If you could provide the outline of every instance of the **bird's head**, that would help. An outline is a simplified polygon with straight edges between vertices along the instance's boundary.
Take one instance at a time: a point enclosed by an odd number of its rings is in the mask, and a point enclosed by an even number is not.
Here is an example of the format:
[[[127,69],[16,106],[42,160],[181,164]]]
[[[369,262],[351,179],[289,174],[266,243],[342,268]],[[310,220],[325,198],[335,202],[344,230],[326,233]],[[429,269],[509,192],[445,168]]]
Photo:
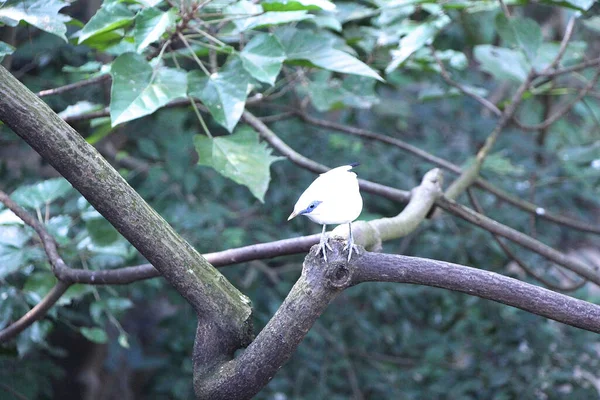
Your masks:
[[[300,201],[296,204],[294,210],[290,215],[288,218],[288,221],[299,215],[308,214],[309,214],[316,210],[318,206],[323,202],[318,200],[314,200],[309,202],[308,201],[308,205],[306,202],[301,203]]]

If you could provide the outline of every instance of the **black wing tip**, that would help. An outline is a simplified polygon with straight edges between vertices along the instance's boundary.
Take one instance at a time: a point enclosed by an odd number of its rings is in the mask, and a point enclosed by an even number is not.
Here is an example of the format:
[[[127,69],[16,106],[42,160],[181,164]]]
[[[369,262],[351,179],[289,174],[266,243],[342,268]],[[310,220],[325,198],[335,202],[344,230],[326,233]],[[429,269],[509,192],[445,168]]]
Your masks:
[[[351,168],[352,168],[356,167],[360,165],[360,162],[355,162],[348,164]]]

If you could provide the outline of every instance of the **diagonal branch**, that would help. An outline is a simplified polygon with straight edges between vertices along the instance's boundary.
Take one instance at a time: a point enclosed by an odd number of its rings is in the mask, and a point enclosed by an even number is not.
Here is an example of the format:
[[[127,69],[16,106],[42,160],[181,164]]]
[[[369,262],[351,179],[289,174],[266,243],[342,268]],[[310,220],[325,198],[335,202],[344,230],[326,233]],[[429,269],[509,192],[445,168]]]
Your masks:
[[[326,172],[329,168],[310,159],[298,153],[289,146],[282,140],[264,123],[250,112],[246,110],[242,115],[242,119],[259,133],[262,138],[291,161],[297,165],[308,170],[318,173]],[[374,194],[393,199],[397,201],[406,202],[410,199],[410,193],[373,182],[359,179],[359,183],[361,190]]]
[[[572,100],[568,101],[560,108],[543,121],[537,124],[529,125],[524,124],[515,118],[514,122],[521,130],[534,131],[546,129],[556,122],[566,114],[594,88],[600,77],[600,69],[598,69],[588,83],[584,87],[580,89],[578,93]]]
[[[65,85],[57,88],[43,90],[36,93],[37,97],[43,97],[61,94],[69,91],[103,82],[110,80],[111,77],[110,74],[104,74],[84,80]]]
[[[50,308],[55,304],[71,285],[72,284],[58,281],[50,291],[42,300],[19,319],[4,329],[0,331],[0,343],[6,342],[16,336],[36,321],[44,317]]]
[[[588,280],[584,279],[568,287],[560,286],[551,282],[542,275],[539,274],[531,268],[522,260],[496,235],[492,233],[492,236],[496,242],[501,248],[508,258],[514,261],[524,272],[540,282],[552,290],[563,292],[569,292],[578,290],[586,284]],[[475,210],[481,214],[484,214],[483,209],[474,195],[471,189],[467,189],[467,194]]]
[[[82,194],[98,212],[104,216],[145,258],[149,260],[192,306],[198,315],[198,330],[217,332],[220,339],[214,346],[225,353],[249,342],[251,338],[251,309],[249,300],[241,293],[194,249],[155,211],[129,185],[91,145],[59,117],[40,99],[0,66],[0,119],[44,158]]]
[[[534,252],[539,254],[568,269],[596,284],[600,286],[600,268],[597,266],[590,266],[576,259],[558,251],[533,238],[514,229],[499,223],[494,220],[472,210],[444,197],[440,197],[437,202],[437,205],[447,211],[490,232],[506,238]]]
[[[297,112],[298,116],[311,125],[333,130],[367,139],[373,140],[392,145],[449,171],[459,175],[462,171],[460,167],[446,160],[431,154],[417,147],[396,138],[359,128],[313,117],[303,112]],[[556,215],[537,205],[514,196],[498,188],[479,176],[474,183],[474,185],[489,192],[502,200],[507,202],[512,205],[529,213],[535,214],[544,219],[579,230],[592,233],[600,234],[600,227],[559,215]]]
[[[471,97],[488,109],[497,116],[499,117],[502,115],[502,111],[494,104],[480,95],[457,82],[453,80],[442,62],[437,55],[434,47],[431,44],[429,47],[432,54],[437,64],[440,69],[440,73],[442,77],[449,85],[454,87],[466,95]]]
[[[28,225],[34,229],[40,238],[48,258],[52,266],[53,273],[61,280],[61,278],[66,271],[70,269],[65,263],[58,253],[55,240],[47,231],[42,223],[18,205],[4,192],[0,190],[0,202],[4,203],[10,210]]]
[[[543,256],[593,282],[600,285],[600,277],[597,266],[591,268],[587,265],[554,249],[531,237],[461,205],[442,195],[436,201],[436,206],[488,231],[504,237]],[[291,156],[300,161],[295,163],[302,167],[314,164],[322,167],[321,165],[299,154],[282,141],[279,137],[249,112],[245,110],[243,117],[274,147],[285,154]],[[406,202],[406,192],[378,184],[374,184],[382,189],[376,192],[372,192],[397,202]],[[362,189],[368,189],[373,182],[360,180]]]
[[[363,252],[347,264],[342,241],[334,240],[329,263],[325,263],[318,253],[318,247],[314,245],[304,262],[302,274],[278,310],[254,341],[236,357],[221,362],[211,371],[193,376],[196,395],[201,399],[250,399],[268,383],[277,371],[289,358],[330,302],[342,291],[354,285],[365,282],[383,281],[424,285],[452,290],[502,303],[573,326],[600,334],[600,306],[561,294],[485,270],[434,260],[386,254]]]

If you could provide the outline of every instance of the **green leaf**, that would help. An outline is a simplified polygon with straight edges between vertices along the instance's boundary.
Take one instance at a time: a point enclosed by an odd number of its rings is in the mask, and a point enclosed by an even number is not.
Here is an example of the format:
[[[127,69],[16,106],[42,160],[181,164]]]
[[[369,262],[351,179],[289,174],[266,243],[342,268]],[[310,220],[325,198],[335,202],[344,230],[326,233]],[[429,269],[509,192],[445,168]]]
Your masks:
[[[265,34],[261,33],[252,38],[244,48],[240,55],[242,63],[247,72],[260,81],[273,85],[281,69],[283,61],[285,60],[285,53],[283,47],[277,38],[272,34]]]
[[[177,15],[174,9],[170,9],[169,11],[163,12],[155,8],[146,8],[137,14],[135,18],[135,24],[133,32],[134,39],[137,52],[141,52],[152,43],[160,39],[163,34],[168,30],[173,28],[177,19]]]
[[[265,0],[260,3],[264,11],[287,11],[310,10],[314,10],[335,11],[336,7],[334,3],[326,0]]]
[[[342,108],[345,106],[366,109],[380,101],[375,92],[375,81],[371,79],[363,77],[351,75],[345,77],[343,81],[336,79],[330,79],[331,72],[326,71],[322,71],[315,80],[311,81],[307,87],[309,95],[313,104],[317,110],[322,112]]]
[[[596,0],[543,0],[542,3],[567,7],[573,8],[582,11],[586,11],[590,9]]]
[[[560,43],[555,42],[551,43],[545,42],[540,47],[536,58],[532,64],[537,71],[541,71],[543,70],[554,61],[560,49]],[[582,61],[586,53],[587,43],[580,41],[570,41],[563,56],[559,65],[567,66]]]
[[[433,85],[422,88],[419,92],[418,97],[418,101],[425,101],[438,100],[443,98],[464,96],[464,93],[457,88],[445,86],[443,87],[437,85]],[[468,85],[463,85],[463,89],[464,88],[473,93],[475,93],[483,97],[487,96],[488,92],[486,89],[475,87]]]
[[[95,343],[103,344],[108,341],[108,336],[105,330],[98,327],[90,327],[92,328],[84,327],[80,327],[80,331],[83,336],[89,340]]]
[[[30,230],[25,230],[22,226],[14,225],[4,226],[0,229],[0,245],[8,245],[17,248],[22,248],[30,239],[32,235]]]
[[[313,23],[319,28],[328,29],[337,32],[342,32],[342,26],[340,22],[331,14],[319,14],[309,21]]]
[[[65,34],[67,29],[65,23],[71,19],[66,15],[58,13],[61,9],[69,5],[67,2],[56,0],[8,0],[0,4],[0,22],[14,27],[22,20],[38,28],[61,38],[66,42],[67,40]]]
[[[528,64],[522,52],[505,48],[488,45],[480,45],[475,47],[474,52],[474,56],[481,65],[481,68],[500,80],[511,80],[516,82],[520,82],[524,81],[528,73]]]
[[[392,60],[385,70],[387,74],[398,68],[403,63],[416,51],[428,44],[432,43],[435,37],[439,32],[443,28],[451,22],[450,18],[446,15],[442,14],[432,21],[417,24],[412,26],[407,34],[399,40],[399,48],[390,52],[392,56]]]
[[[482,169],[487,172],[491,172],[499,175],[508,176],[523,176],[526,171],[523,165],[515,165],[503,152],[499,152],[490,154],[486,157],[483,164]]]
[[[600,16],[594,16],[590,18],[582,21],[585,27],[597,33],[600,33]]]
[[[16,49],[12,46],[4,42],[0,41],[0,61],[2,61],[5,56],[8,55],[12,54],[15,50]]]
[[[120,236],[118,232],[107,220],[102,217],[98,218],[94,218],[86,219],[85,224],[88,231],[90,237],[96,246],[108,246],[112,244],[120,238]]]
[[[495,21],[497,30],[500,36],[510,45],[519,47],[525,54],[530,63],[536,58],[538,50],[543,40],[540,26],[533,20],[528,18],[514,17],[509,20],[503,13],[499,13]]]
[[[307,10],[276,12],[271,12],[263,10],[262,6],[251,2],[247,0],[242,0],[223,9],[225,15],[230,15],[235,18],[232,21],[239,32],[242,32],[257,28],[289,23],[314,18],[309,14]],[[248,15],[248,18],[239,18],[240,15]]]
[[[81,44],[88,39],[123,27],[129,25],[135,15],[129,10],[125,4],[118,2],[105,2],[102,6],[79,33],[78,43]]]
[[[361,61],[347,53],[333,47],[333,43],[329,37],[307,30],[303,30],[290,27],[279,29],[274,33],[279,39],[283,46],[288,60],[306,60],[316,66],[329,70],[344,73],[366,76],[382,81],[384,80],[372,69]]]
[[[270,181],[270,164],[283,158],[271,156],[271,149],[264,143],[259,142],[258,133],[248,127],[241,127],[232,135],[210,138],[199,135],[194,136],[194,144],[199,156],[198,164],[212,167],[222,175],[231,179],[237,183],[247,186],[253,195],[262,202]]]
[[[246,100],[249,81],[249,77],[240,60],[239,57],[233,56],[229,60],[221,69],[219,72],[206,76],[200,71],[193,71],[188,74],[189,86],[189,95],[201,100],[208,109],[215,120],[217,122],[231,132],[237,124],[244,110]]]
[[[31,185],[21,186],[11,194],[11,198],[21,206],[36,209],[40,208],[68,194],[72,189],[71,184],[63,178],[54,178],[48,180],[36,183]]]
[[[104,314],[110,314],[114,315],[118,318],[127,310],[133,307],[133,302],[129,299],[125,298],[113,297],[108,298],[99,300],[94,302],[90,304],[90,314],[93,320],[98,324],[102,324],[105,320],[103,318]]]
[[[18,270],[22,267],[29,262],[29,253],[26,249],[13,247],[14,246],[0,244],[0,279],[2,279]]]
[[[42,300],[56,284],[57,280],[53,273],[46,271],[40,271],[30,275],[24,285],[23,290],[35,304]],[[70,286],[57,302],[57,305],[61,306],[70,305],[75,300],[79,299],[93,291],[92,286],[81,284],[75,284]]]
[[[164,67],[153,68],[141,55],[133,53],[127,53],[118,57],[112,64],[111,73],[113,79],[111,93],[110,114],[113,127],[121,123],[148,115],[175,99],[186,96],[187,83],[186,74],[181,71]]]

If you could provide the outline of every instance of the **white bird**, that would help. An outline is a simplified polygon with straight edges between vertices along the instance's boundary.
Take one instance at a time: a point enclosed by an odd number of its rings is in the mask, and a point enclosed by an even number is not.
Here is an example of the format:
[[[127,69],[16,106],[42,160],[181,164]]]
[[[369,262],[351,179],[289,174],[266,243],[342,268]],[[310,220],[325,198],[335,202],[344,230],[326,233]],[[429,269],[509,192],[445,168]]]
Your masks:
[[[319,245],[319,251],[322,251],[325,261],[327,261],[326,248],[332,249],[328,242],[328,238],[326,234],[326,226],[332,224],[349,224],[349,235],[348,242],[344,250],[349,249],[348,261],[350,261],[353,249],[352,223],[361,214],[363,203],[359,190],[357,175],[350,170],[360,163],[354,163],[349,165],[340,166],[320,175],[302,194],[295,205],[294,210],[289,217],[288,221],[299,215],[304,215],[314,222],[322,224],[323,228]]]

